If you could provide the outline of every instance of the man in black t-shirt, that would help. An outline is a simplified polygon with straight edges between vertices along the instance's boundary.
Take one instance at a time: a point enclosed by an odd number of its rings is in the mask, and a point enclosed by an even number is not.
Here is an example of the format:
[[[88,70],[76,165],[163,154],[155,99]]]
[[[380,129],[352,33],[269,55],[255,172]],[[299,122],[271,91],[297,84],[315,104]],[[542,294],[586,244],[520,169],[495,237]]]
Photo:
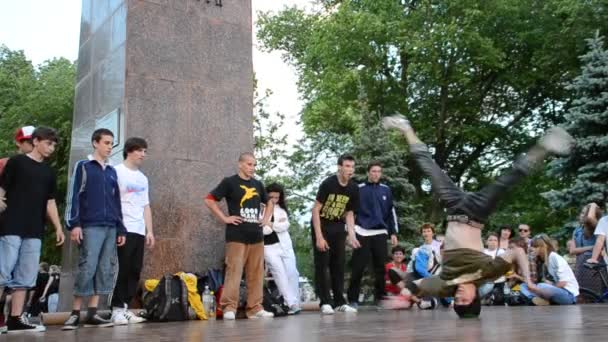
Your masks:
[[[18,155],[9,159],[0,178],[0,219],[2,223],[0,227],[0,289],[9,288],[13,290],[11,312],[7,322],[7,333],[30,331],[38,332],[47,330],[42,326],[30,324],[22,314],[27,290],[34,287],[38,272],[41,247],[41,240],[45,230],[47,214],[55,228],[58,247],[65,241],[55,201],[56,177],[50,166],[43,161],[54,152],[57,141],[56,132],[52,129],[44,127],[38,127],[32,134],[34,149],[26,155]]]
[[[262,305],[263,295],[264,261],[263,226],[270,225],[270,218],[273,212],[273,204],[268,198],[263,184],[254,178],[256,162],[253,153],[242,153],[239,158],[238,165],[238,174],[224,178],[220,184],[210,192],[205,200],[205,204],[218,219],[226,224],[226,235],[225,258],[226,270],[225,281],[220,304],[225,320],[235,320],[239,299],[239,292],[243,269],[245,270],[247,286],[247,315],[249,319],[264,318],[272,318],[273,314],[264,310]],[[228,217],[224,214],[217,203],[225,198],[228,208]],[[263,219],[260,220],[262,205],[266,205]]]
[[[359,189],[356,183],[351,179],[354,172],[355,161],[351,155],[341,155],[338,160],[338,174],[329,177],[322,182],[317,193],[315,204],[312,211],[312,235],[314,254],[316,288],[319,296],[322,314],[334,314],[334,308],[342,312],[357,313],[356,309],[346,304],[343,294],[344,290],[344,281],[346,226],[350,243],[353,248],[361,247],[354,232],[354,214],[359,202]],[[330,297],[330,282],[333,295],[333,304]]]

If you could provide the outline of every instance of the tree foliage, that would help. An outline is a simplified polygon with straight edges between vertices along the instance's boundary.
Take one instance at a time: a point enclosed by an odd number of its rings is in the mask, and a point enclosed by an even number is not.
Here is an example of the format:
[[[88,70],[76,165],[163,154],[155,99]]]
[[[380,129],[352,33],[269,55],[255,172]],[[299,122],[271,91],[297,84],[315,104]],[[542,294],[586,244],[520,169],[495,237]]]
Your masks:
[[[48,60],[35,68],[22,51],[13,51],[4,46],[0,46],[0,156],[9,156],[15,153],[14,134],[17,128],[26,125],[54,127],[58,132],[60,140],[56,150],[49,162],[57,175],[57,203],[60,208],[64,206],[67,183],[67,170],[69,158],[75,79],[75,64],[63,58]],[[53,229],[49,229],[43,243],[42,259],[57,264],[60,260],[60,250],[54,247]]]
[[[407,114],[423,140],[431,146],[436,162],[455,180],[468,190],[475,190],[489,181],[548,126],[563,121],[563,110],[571,98],[571,91],[563,86],[575,76],[581,62],[576,58],[584,49],[583,39],[598,29],[605,31],[608,20],[608,5],[605,1],[537,0],[524,2],[496,0],[482,1],[465,0],[435,1],[409,0],[393,1],[353,0],[331,1],[318,1],[321,6],[312,13],[293,7],[275,14],[267,13],[260,15],[258,37],[265,49],[283,51],[285,60],[295,67],[298,75],[298,86],[305,104],[302,114],[302,124],[309,137],[333,135],[353,138],[370,125],[359,108],[358,90],[361,86],[366,93],[368,109],[377,114],[375,120],[398,111]],[[408,180],[416,189],[418,203],[424,204],[426,219],[437,220],[442,214],[437,201],[430,198],[424,187],[425,181],[417,168],[409,167]],[[533,192],[536,201],[543,201],[538,192]]]

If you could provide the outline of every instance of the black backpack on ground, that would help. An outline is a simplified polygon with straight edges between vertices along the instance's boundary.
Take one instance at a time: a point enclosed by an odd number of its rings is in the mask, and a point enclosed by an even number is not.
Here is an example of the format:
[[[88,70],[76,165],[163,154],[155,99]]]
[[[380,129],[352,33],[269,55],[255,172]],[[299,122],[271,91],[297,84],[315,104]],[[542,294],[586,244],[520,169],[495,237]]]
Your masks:
[[[188,292],[184,282],[178,275],[165,275],[159,282],[156,288],[151,292],[146,294],[143,299],[143,306],[146,312],[144,317],[149,320],[158,322],[177,321],[181,321],[188,320],[189,315],[188,310],[189,305],[187,296]]]
[[[263,291],[263,306],[264,310],[273,313],[275,317],[288,316],[289,307],[285,303],[283,298],[275,286],[274,290],[267,286],[264,286]]]

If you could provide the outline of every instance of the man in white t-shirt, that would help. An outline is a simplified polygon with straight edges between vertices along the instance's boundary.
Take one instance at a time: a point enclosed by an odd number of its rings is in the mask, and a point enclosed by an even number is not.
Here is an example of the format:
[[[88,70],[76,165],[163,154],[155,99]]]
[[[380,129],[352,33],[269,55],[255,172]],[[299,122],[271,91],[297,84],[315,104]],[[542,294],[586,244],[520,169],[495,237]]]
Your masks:
[[[589,263],[598,263],[598,260],[603,251],[608,248],[608,241],[606,237],[608,236],[608,216],[603,216],[597,223],[594,233],[597,237],[593,250],[591,258],[586,261]],[[599,207],[596,203],[591,203],[588,213],[588,218],[591,222],[589,223],[593,224],[593,221],[596,216],[595,214]],[[606,256],[603,257],[606,258]]]
[[[123,325],[142,322],[146,319],[137,316],[128,310],[128,305],[135,296],[143,264],[144,250],[145,246],[153,248],[155,241],[153,232],[152,217],[149,201],[149,189],[147,177],[139,170],[146,156],[147,143],[143,138],[132,137],[125,142],[123,152],[124,162],[115,167],[118,178],[123,218],[123,222],[127,230],[127,240],[124,246],[118,248],[119,272],[112,299],[112,320],[115,325]]]

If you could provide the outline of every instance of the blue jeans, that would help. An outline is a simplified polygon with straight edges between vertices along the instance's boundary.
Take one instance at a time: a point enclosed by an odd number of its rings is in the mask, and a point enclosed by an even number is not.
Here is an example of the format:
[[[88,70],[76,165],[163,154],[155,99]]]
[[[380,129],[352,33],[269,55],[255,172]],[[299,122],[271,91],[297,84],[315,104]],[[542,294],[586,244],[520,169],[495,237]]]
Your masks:
[[[82,229],[83,235],[83,239],[79,247],[79,254],[78,271],[75,278],[74,295],[78,297],[85,297],[95,295],[104,295],[111,294],[113,290],[117,268],[117,262],[116,227],[111,227],[90,226]]]
[[[576,300],[573,294],[568,291],[568,290],[544,283],[540,283],[536,286],[544,292],[542,293],[548,293],[549,297],[543,299],[550,300],[551,304],[562,305],[568,305],[575,304]],[[533,293],[528,289],[527,284],[520,284],[520,293],[529,299],[536,297],[537,295]]]
[[[41,240],[36,238],[24,238],[14,235],[8,235],[4,236],[0,236],[0,288],[26,289],[33,288],[35,285],[38,273],[41,248]]]
[[[484,284],[478,287],[478,293],[480,298],[483,298],[490,294],[491,294],[494,289],[494,285],[496,285],[492,282],[487,282],[489,283],[484,283]]]
[[[58,293],[54,293],[50,295],[49,295],[47,300],[48,306],[48,312],[51,313],[57,312],[58,302],[59,298],[59,294]]]

